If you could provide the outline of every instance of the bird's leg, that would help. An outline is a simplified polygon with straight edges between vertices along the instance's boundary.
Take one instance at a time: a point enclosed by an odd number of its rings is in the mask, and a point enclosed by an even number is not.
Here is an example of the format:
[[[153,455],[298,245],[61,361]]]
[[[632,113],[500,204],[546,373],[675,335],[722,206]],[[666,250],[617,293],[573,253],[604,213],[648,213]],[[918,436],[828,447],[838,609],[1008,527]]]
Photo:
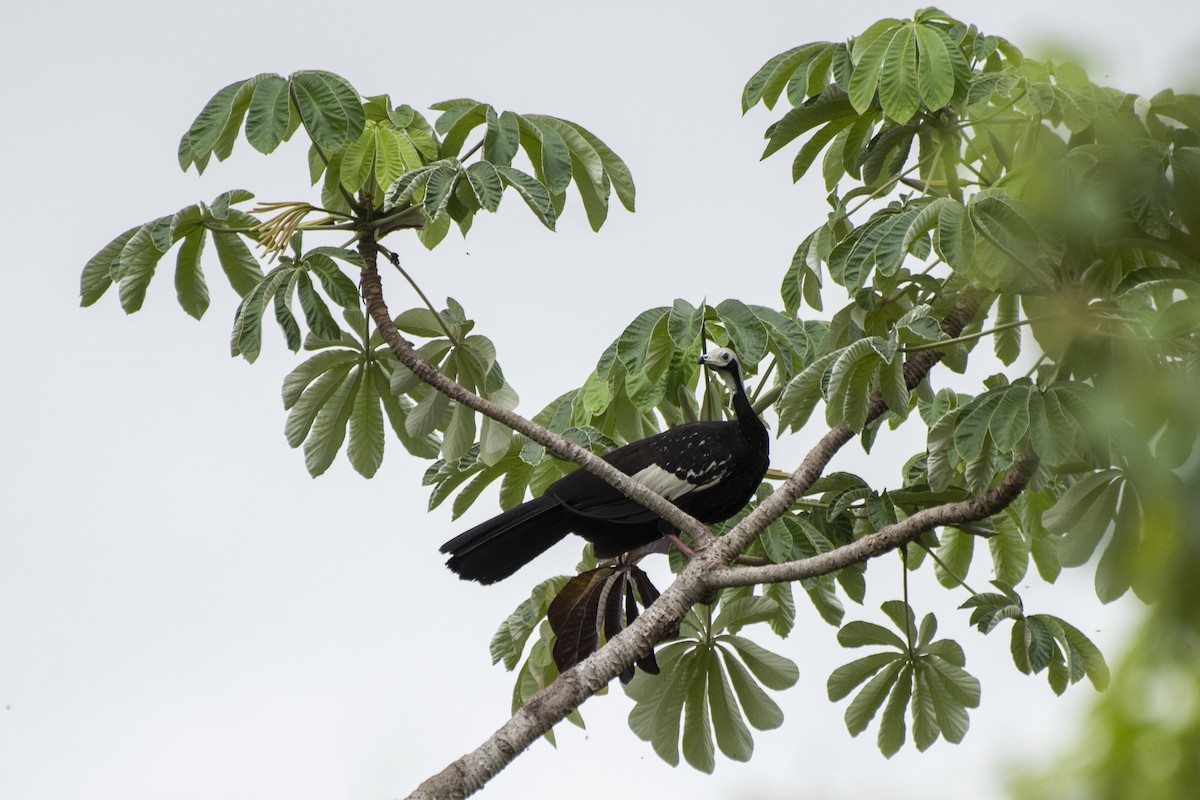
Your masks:
[[[693,557],[694,551],[682,541],[678,534],[673,532],[668,532],[663,535],[670,542],[689,560]]]

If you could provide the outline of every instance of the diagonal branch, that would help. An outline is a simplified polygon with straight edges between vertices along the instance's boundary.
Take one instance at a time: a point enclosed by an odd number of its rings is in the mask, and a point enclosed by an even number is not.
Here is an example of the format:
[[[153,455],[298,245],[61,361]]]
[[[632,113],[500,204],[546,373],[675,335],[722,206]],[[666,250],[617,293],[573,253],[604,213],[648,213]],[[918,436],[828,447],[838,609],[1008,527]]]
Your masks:
[[[359,252],[366,265],[361,274],[361,289],[367,312],[374,321],[382,337],[398,360],[413,372],[415,376],[446,396],[507,426],[544,446],[556,457],[576,463],[644,506],[681,531],[689,534],[698,545],[703,546],[715,540],[708,528],[672,503],[618,470],[582,446],[472,392],[443,374],[438,369],[421,358],[394,325],[384,299],[377,265],[379,245],[370,234],[364,233],[359,240]]]
[[[760,535],[767,525],[782,515],[819,476],[838,449],[853,438],[854,432],[842,421],[823,438],[787,481],[727,534],[696,553],[676,579],[642,615],[600,649],[532,697],[484,743],[424,782],[410,796],[410,800],[466,797],[482,787],[542,735],[637,660],[649,654],[657,643],[673,636],[688,610],[711,590],[707,575],[722,570]],[[978,309],[981,293],[970,290],[963,293],[941,327],[951,337],[957,336]],[[904,364],[905,379],[910,389],[919,384],[943,355],[936,350],[918,352]],[[878,392],[869,404],[868,423],[882,415],[887,407]],[[856,555],[865,561],[871,554]],[[364,271],[364,293],[368,287]],[[378,291],[377,275],[373,291]]]
[[[851,543],[812,557],[780,564],[713,570],[704,576],[711,589],[794,581],[828,574],[850,565],[863,562],[911,542],[923,533],[936,527],[981,520],[1000,512],[1015,500],[1029,482],[1037,468],[1038,457],[1028,452],[1016,461],[1012,468],[998,484],[980,496],[924,509],[903,520],[885,527]]]

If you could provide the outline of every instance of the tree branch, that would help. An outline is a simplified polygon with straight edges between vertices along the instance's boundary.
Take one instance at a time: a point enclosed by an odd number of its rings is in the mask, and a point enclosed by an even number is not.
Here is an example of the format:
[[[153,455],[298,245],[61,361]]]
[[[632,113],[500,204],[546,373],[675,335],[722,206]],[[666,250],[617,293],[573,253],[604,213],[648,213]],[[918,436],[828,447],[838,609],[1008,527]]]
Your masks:
[[[419,356],[411,345],[396,328],[385,303],[377,264],[379,245],[369,233],[364,232],[359,239],[358,249],[366,265],[361,274],[361,289],[367,312],[374,321],[382,337],[398,360],[413,372],[415,376],[446,396],[507,426],[546,447],[549,452],[560,459],[573,462],[600,478],[653,512],[682,532],[688,533],[700,548],[716,540],[708,528],[667,500],[618,470],[582,446],[472,392],[449,378]]]
[[[424,782],[409,796],[409,800],[465,797],[475,792],[530,745],[639,658],[648,655],[657,643],[672,636],[691,607],[711,590],[706,575],[725,569],[774,520],[781,516],[818,477],[838,449],[855,435],[843,421],[824,437],[785,483],[728,533],[697,553],[675,580],[645,612],[601,648],[532,697],[484,743]],[[958,336],[977,310],[982,293],[971,289],[963,293],[941,327],[950,337]],[[922,351],[904,364],[905,380],[910,389],[918,385],[943,355],[938,351]],[[868,423],[882,415],[887,406],[877,392],[868,408]],[[379,292],[377,274],[371,282],[364,271],[364,291]],[[367,301],[378,313],[383,299]],[[376,259],[363,256],[371,270]],[[383,309],[383,320],[391,323]],[[855,543],[861,549],[871,546]]]
[[[1016,461],[1012,468],[998,484],[980,496],[924,509],[903,520],[885,527],[856,541],[812,557],[780,564],[713,570],[705,575],[705,581],[712,588],[721,588],[793,581],[824,575],[854,564],[863,562],[911,542],[924,532],[937,527],[984,519],[1001,511],[1014,501],[1023,490],[1037,469],[1038,457],[1028,452]]]

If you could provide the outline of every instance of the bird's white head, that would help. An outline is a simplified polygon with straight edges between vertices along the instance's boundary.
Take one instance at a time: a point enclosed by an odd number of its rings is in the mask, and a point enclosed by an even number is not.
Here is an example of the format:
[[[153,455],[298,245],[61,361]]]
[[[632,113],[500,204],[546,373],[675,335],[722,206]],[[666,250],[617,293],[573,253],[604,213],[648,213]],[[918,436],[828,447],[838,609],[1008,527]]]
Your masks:
[[[729,348],[719,347],[700,355],[697,363],[714,370],[727,382],[739,373],[739,365],[735,354]]]

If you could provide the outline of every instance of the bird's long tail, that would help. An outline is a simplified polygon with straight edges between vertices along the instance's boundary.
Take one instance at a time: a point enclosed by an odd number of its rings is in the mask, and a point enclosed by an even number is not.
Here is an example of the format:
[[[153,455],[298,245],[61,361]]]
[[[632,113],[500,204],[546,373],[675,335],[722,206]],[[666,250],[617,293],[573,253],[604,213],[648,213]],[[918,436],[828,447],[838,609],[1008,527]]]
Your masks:
[[[490,584],[508,577],[562,539],[570,530],[569,517],[561,505],[550,497],[539,497],[501,514],[451,539],[440,548],[441,552],[451,554],[446,565],[463,579]]]

